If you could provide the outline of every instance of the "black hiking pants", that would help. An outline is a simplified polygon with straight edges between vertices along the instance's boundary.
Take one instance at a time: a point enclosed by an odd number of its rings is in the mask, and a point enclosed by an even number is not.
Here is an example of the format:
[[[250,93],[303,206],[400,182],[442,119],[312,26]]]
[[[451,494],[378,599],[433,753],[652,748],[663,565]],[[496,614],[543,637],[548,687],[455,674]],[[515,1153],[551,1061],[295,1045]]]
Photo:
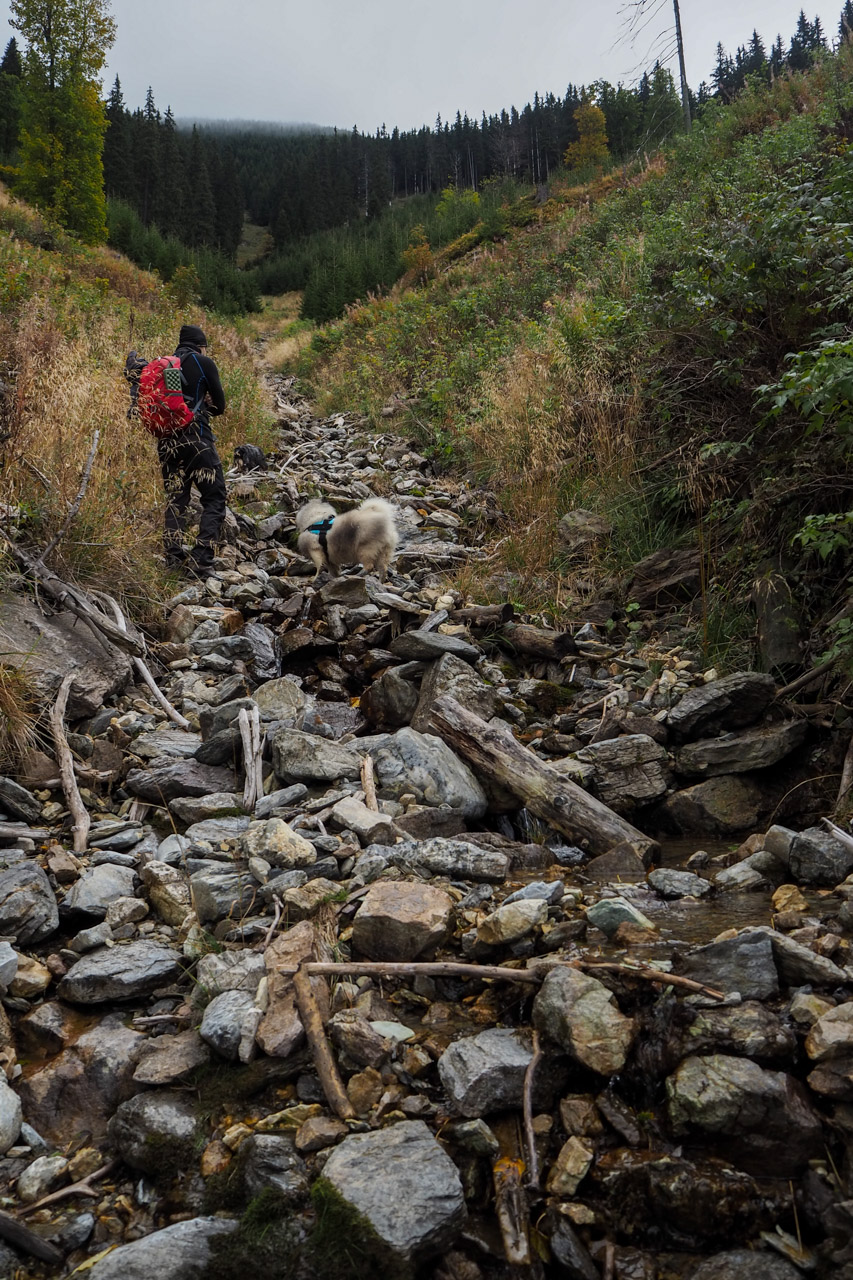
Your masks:
[[[190,558],[199,565],[208,566],[212,563],[214,551],[224,520],[226,508],[226,489],[222,465],[212,438],[198,424],[194,424],[156,442],[167,501],[165,515],[164,546],[167,563],[174,564],[183,559],[182,537],[193,484],[199,492],[202,506],[198,537]]]

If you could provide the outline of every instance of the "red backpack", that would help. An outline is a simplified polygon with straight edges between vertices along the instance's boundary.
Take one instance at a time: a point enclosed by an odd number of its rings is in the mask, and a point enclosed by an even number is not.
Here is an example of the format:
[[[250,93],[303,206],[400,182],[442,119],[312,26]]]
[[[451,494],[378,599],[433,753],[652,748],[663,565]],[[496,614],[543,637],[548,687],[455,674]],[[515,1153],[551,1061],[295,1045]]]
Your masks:
[[[185,400],[182,388],[184,380],[181,371],[181,362],[179,356],[163,356],[150,361],[142,370],[139,376],[137,405],[140,419],[144,427],[155,437],[164,438],[189,426],[194,421],[194,411]]]

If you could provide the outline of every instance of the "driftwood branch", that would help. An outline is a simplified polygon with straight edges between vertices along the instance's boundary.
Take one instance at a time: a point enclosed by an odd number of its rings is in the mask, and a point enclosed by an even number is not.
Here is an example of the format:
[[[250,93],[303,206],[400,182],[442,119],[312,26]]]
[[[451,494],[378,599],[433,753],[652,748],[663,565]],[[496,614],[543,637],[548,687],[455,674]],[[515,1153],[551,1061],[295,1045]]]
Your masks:
[[[91,1184],[102,1179],[119,1166],[119,1160],[112,1160],[78,1181],[44,1197],[20,1211],[21,1217],[33,1213],[51,1203],[55,1203],[76,1195],[82,1195],[92,1198],[96,1198],[100,1195],[100,1191],[94,1188]]]
[[[525,1073],[523,1092],[523,1116],[525,1143],[527,1154],[527,1178],[526,1183],[529,1189],[535,1190],[539,1189],[539,1165],[533,1125],[533,1092],[535,1072],[543,1056],[538,1031],[533,1030],[533,1054]]]
[[[575,841],[585,840],[594,854],[604,853],[620,842],[629,842],[645,858],[658,848],[657,843],[562,774],[540,760],[514,737],[508,725],[496,720],[488,722],[464,708],[448,694],[436,700],[430,718],[430,727],[473,767],[474,771],[510,790],[535,814]]]
[[[245,708],[241,709],[238,716],[238,722],[243,748],[245,779],[243,795],[243,807],[247,813],[252,813],[259,798],[263,794],[260,719],[258,707],[253,707],[251,713]]]
[[[506,1260],[513,1267],[530,1267],[533,1261],[529,1239],[529,1208],[522,1184],[523,1161],[502,1155],[493,1166],[493,1181],[495,1197],[495,1211],[501,1234]]]
[[[361,765],[361,782],[365,797],[365,806],[377,813],[379,808],[376,793],[374,777],[374,767],[372,757],[368,754],[364,754]]]
[[[100,430],[96,429],[92,445],[83,470],[80,486],[76,497],[61,528],[50,541],[41,553],[40,560],[44,561],[59,543],[76,516],[88,487],[95,455],[98,447]]]
[[[0,534],[6,543],[9,554],[23,569],[38,581],[57,606],[67,610],[88,624],[99,640],[107,639],[119,648],[135,656],[143,656],[144,645],[112,623],[98,610],[90,602],[83,591],[64,582],[43,564],[40,557],[33,556],[18,546],[0,530]]]
[[[559,662],[562,658],[578,655],[578,648],[573,638],[568,631],[559,632],[529,625],[507,622],[493,635],[494,642],[504,649],[530,657]]]
[[[479,606],[468,606],[449,611],[449,619],[455,623],[463,623],[476,628],[481,627],[498,626],[512,621],[514,614],[514,606],[509,602],[502,604]]]
[[[829,819],[825,817],[821,819],[822,825],[841,843],[849,849],[853,849],[853,836],[846,832],[840,827]]]
[[[139,656],[133,656],[133,664],[157,703],[180,728],[188,729],[191,723],[182,715],[176,709],[168,700],[159,688],[144,661]],[[109,593],[97,592],[92,594],[98,602],[106,605],[113,614],[116,624],[124,634],[128,634],[128,630],[126,620],[122,611],[116,600]]]
[[[298,1010],[319,1078],[328,1103],[339,1119],[345,1120],[354,1118],[356,1114],[343,1086],[326,1034],[319,1008],[311,988],[309,966],[303,965],[293,976],[294,991]]]
[[[805,673],[787,685],[777,691],[775,695],[776,700],[786,699],[791,697],[802,689],[807,687],[831,669],[837,663],[837,658],[833,657],[824,661],[810,671]]]
[[[594,961],[574,960],[570,961],[545,959],[534,967],[527,969],[453,962],[406,962],[354,961],[342,962],[308,961],[301,966],[302,971],[311,974],[328,976],[354,973],[369,976],[414,978],[420,975],[435,977],[457,977],[482,980],[510,981],[530,985],[538,985],[553,968],[564,966],[591,972],[598,970],[616,973],[626,977],[672,986],[721,1000],[726,999],[724,993],[689,978],[644,966]],[[294,965],[277,966],[277,973],[293,977],[300,969]]]
[[[64,1254],[55,1246],[31,1230],[16,1218],[0,1210],[0,1237],[31,1256],[55,1266],[62,1266],[64,1262]]]
[[[50,725],[56,752],[63,792],[74,821],[74,837],[73,848],[75,853],[85,852],[90,826],[90,817],[82,801],[75,776],[73,757],[65,734],[63,722],[70,688],[74,678],[74,673],[69,673],[64,678],[60,686],[56,700],[49,714]]]

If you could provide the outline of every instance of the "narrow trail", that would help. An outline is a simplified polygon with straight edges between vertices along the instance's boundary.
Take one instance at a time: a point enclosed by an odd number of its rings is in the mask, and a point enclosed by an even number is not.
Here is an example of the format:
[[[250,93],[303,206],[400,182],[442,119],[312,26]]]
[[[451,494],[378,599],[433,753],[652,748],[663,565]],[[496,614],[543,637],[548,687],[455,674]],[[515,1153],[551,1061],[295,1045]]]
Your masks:
[[[317,420],[286,379],[274,380],[281,440],[265,471],[228,475],[229,515],[213,578],[184,585],[168,603],[163,635],[147,658],[182,727],[127,670],[74,686],[65,724],[91,823],[84,849],[74,853],[55,761],[45,751],[0,790],[0,977],[5,984],[0,1049],[9,1084],[0,1083],[0,1179],[18,1239],[0,1216],[0,1262],[24,1275],[49,1275],[23,1225],[92,1277],[217,1275],[348,1276],[350,1263],[320,1231],[309,1194],[333,1196],[344,1236],[358,1242],[361,1276],[388,1270],[435,1280],[572,1275],[591,1280],[793,1280],[805,1267],[818,1276],[852,1276],[846,1154],[853,1087],[851,844],[816,823],[802,833],[776,824],[740,844],[736,832],[759,829],[814,758],[815,732],[779,698],[772,678],[747,671],[716,678],[683,646],[612,641],[588,622],[559,633],[507,605],[475,606],[450,584],[501,518],[491,494],[439,476],[406,439],[345,414]],[[295,511],[318,494],[341,510],[379,493],[396,505],[401,546],[385,582],[357,571],[319,577],[294,549]],[[263,1191],[275,1191],[274,1213],[260,1242],[240,1215]]]

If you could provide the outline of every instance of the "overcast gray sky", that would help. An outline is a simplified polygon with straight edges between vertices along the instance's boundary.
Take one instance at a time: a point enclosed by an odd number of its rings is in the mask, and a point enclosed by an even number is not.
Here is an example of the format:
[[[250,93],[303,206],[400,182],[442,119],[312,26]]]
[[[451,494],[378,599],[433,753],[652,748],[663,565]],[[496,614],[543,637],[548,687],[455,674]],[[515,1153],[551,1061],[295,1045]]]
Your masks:
[[[108,88],[118,73],[128,107],[142,106],[149,84],[161,111],[170,105],[178,117],[310,122],[372,132],[382,124],[408,129],[454,117],[457,109],[475,118],[532,101],[534,92],[564,94],[567,84],[589,83],[598,78],[629,83],[671,43],[672,0],[649,0],[648,12],[659,12],[632,42],[626,31],[627,5],[621,0],[438,0],[416,4],[395,0],[223,0],[112,0],[119,33],[103,77]],[[710,76],[718,40],[731,52],[757,29],[769,47],[778,32],[788,44],[802,6],[810,20],[818,14],[830,39],[835,37],[843,0],[742,0],[680,0],[688,78],[693,89]],[[2,48],[14,30],[2,23]],[[8,0],[0,0],[0,16],[9,17]]]

